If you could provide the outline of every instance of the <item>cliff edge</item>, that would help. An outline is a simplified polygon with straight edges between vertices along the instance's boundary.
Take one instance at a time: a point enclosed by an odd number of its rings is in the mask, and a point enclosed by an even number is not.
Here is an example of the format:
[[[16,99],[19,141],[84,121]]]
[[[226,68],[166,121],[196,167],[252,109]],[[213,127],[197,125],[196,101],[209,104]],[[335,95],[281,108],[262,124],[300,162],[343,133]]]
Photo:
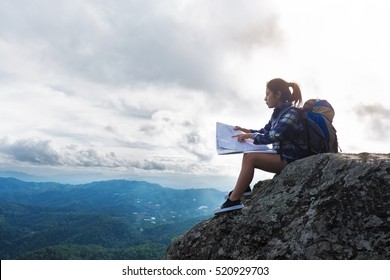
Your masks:
[[[239,211],[220,214],[200,223],[172,243],[167,251],[166,258],[171,259],[329,259],[390,259],[390,154],[363,154],[322,154],[291,163],[278,175],[271,180],[261,181],[256,184],[251,198],[243,200],[245,208]]]

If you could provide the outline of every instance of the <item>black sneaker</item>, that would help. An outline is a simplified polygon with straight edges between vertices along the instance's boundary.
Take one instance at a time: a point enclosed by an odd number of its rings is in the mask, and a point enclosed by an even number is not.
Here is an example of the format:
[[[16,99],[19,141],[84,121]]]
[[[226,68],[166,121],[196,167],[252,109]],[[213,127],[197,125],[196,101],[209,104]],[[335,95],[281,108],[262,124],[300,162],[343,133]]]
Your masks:
[[[234,201],[232,201],[228,198],[220,207],[214,210],[214,214],[217,214],[230,211],[238,210],[243,208],[244,207],[240,200]]]
[[[244,192],[242,196],[245,197],[251,196],[252,192],[251,188],[250,187],[249,185],[248,187],[245,192]],[[231,191],[227,194],[225,194],[224,198],[227,199],[228,199],[233,191]]]

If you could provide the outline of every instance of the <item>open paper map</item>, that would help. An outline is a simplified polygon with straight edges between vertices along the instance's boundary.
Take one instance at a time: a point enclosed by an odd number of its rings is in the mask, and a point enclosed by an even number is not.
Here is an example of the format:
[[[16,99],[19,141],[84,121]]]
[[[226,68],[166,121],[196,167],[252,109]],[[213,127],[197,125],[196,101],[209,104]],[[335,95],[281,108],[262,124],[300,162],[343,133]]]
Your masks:
[[[239,153],[247,153],[251,152],[264,153],[276,153],[276,151],[272,149],[272,145],[257,145],[253,144],[253,140],[248,139],[244,142],[240,142],[235,138],[231,136],[243,133],[240,131],[234,130],[234,126],[228,125],[223,123],[217,122],[216,125],[216,141],[217,151],[219,155]]]

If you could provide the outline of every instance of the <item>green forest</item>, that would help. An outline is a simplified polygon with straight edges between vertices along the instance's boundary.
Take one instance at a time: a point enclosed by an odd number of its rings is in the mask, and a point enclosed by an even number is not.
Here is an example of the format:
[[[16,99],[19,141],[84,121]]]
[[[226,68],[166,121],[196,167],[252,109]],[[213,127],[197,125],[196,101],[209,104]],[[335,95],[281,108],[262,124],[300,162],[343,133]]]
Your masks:
[[[51,183],[24,182],[13,178],[0,178],[0,259],[71,260],[103,260],[160,259],[164,257],[167,248],[174,238],[182,234],[199,222],[210,217],[213,210],[221,200],[222,193],[213,189],[187,189],[181,190],[168,188],[142,181],[117,180],[94,182],[88,184],[74,185]]]

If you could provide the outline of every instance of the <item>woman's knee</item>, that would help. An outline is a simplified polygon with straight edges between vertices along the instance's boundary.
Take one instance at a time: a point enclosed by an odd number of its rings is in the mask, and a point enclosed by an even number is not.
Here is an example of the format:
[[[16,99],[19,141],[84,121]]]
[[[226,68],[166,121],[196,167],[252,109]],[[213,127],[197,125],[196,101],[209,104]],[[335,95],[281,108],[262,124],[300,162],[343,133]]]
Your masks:
[[[251,160],[251,156],[250,155],[252,154],[244,153],[243,156],[243,161],[246,162]]]
[[[262,158],[261,154],[249,153],[245,153],[243,157],[243,164],[255,166],[260,160],[260,162],[263,161],[263,156]]]
[[[250,167],[264,170],[270,172],[276,173],[281,171],[287,164],[285,161],[281,160],[280,155],[270,154],[248,153],[249,154],[244,154],[243,159],[243,165],[247,167]]]

